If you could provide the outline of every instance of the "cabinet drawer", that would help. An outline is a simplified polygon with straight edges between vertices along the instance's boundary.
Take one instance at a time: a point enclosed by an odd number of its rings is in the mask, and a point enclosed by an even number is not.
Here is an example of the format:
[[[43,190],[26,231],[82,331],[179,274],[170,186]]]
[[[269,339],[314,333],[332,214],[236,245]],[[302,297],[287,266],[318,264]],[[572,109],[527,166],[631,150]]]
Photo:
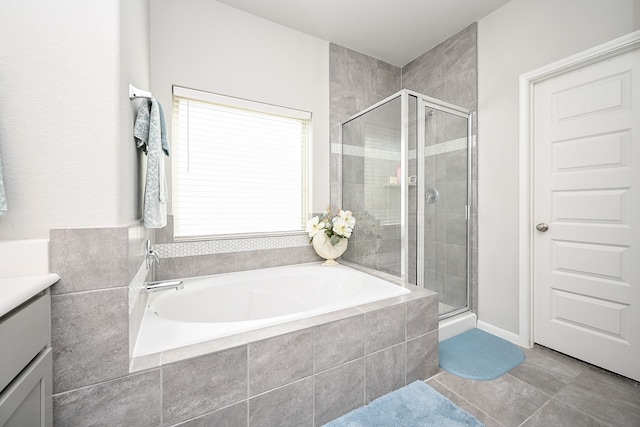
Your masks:
[[[31,300],[4,316],[0,320],[0,366],[0,392],[8,385],[50,341],[50,296],[47,292],[42,295]]]

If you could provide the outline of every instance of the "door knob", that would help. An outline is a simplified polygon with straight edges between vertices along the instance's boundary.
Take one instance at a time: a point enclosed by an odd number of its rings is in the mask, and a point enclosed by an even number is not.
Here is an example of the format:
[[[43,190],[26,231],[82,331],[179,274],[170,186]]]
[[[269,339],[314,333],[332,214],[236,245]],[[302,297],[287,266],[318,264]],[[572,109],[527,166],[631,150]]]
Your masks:
[[[544,223],[540,223],[536,225],[536,229],[541,232],[546,232],[549,228],[548,224]]]

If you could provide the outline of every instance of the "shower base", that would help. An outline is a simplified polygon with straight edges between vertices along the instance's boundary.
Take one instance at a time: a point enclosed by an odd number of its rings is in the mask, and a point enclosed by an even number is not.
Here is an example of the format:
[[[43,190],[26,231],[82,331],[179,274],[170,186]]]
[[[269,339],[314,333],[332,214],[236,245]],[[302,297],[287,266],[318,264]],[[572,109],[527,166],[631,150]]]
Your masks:
[[[477,322],[477,318],[476,314],[468,311],[442,320],[439,323],[439,341],[442,341],[462,333],[468,330],[476,327]]]

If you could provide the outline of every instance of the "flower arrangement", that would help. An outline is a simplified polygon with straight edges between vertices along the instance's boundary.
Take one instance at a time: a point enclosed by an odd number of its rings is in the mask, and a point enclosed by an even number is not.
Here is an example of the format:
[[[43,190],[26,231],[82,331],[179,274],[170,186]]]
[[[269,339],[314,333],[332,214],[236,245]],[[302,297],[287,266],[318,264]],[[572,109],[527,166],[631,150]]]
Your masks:
[[[352,234],[356,221],[351,211],[340,210],[338,214],[331,218],[331,212],[329,208],[320,216],[316,216],[307,221],[306,230],[309,234],[310,242],[312,242],[315,235],[321,232],[325,233],[333,246],[339,243],[341,239],[348,239]]]

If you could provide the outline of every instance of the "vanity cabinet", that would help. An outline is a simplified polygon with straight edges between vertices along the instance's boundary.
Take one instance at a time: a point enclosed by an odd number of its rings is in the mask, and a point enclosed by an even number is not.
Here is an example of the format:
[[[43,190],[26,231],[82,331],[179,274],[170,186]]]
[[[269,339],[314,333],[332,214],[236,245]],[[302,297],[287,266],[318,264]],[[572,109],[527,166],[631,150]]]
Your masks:
[[[50,292],[46,289],[0,317],[0,427],[51,427],[53,423],[52,418],[52,352],[50,345],[51,326],[50,319]]]

